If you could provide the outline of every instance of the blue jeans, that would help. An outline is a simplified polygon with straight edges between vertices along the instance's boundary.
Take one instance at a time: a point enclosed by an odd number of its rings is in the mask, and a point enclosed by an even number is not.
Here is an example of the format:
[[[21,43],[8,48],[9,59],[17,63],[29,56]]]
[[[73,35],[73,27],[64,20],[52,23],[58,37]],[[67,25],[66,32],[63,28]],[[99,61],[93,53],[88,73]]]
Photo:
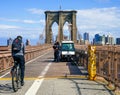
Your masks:
[[[56,55],[55,59],[58,63],[59,61],[59,50],[55,51],[55,57]]]
[[[15,55],[17,56],[13,56],[14,62],[14,64],[13,69],[14,67],[14,66],[18,65],[18,62],[20,64],[21,74],[21,81],[24,81],[24,77],[25,65],[25,60],[24,56],[20,55]],[[16,62],[15,63],[15,61],[16,61]]]

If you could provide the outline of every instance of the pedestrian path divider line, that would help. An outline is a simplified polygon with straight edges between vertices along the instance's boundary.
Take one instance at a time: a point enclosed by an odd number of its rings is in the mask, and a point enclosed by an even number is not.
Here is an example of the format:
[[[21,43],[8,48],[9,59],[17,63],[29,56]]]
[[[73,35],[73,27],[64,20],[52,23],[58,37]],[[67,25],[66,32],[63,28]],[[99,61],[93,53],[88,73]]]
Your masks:
[[[43,79],[47,80],[52,79],[75,79],[73,78],[82,79],[87,79],[89,77],[87,76],[82,75],[80,76],[56,76],[42,77],[41,78],[35,77],[25,77],[25,80],[30,80]],[[11,80],[11,78],[0,78],[0,81],[9,80]]]

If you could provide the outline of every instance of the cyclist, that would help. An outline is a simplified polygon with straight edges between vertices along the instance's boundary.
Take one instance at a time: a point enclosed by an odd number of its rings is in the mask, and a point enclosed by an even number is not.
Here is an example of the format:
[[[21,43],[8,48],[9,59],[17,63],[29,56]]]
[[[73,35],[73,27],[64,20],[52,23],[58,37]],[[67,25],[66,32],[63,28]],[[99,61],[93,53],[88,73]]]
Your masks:
[[[14,62],[14,65],[12,69],[12,71],[17,64],[18,62],[20,64],[21,74],[21,86],[25,85],[24,84],[24,78],[25,64],[25,60],[24,56],[25,54],[25,50],[24,45],[22,41],[22,36],[18,36],[13,40],[12,45],[11,49],[12,48],[11,50],[13,51],[11,51]]]

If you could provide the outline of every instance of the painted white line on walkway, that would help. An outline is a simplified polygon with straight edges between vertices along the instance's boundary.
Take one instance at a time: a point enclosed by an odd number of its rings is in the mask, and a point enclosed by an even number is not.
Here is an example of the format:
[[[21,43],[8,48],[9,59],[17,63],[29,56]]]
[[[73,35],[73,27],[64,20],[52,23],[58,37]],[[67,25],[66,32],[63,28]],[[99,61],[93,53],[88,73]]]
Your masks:
[[[27,62],[26,61],[26,66],[27,64],[32,62],[45,55],[49,53],[50,51],[40,56],[38,56],[38,57],[31,60]],[[4,74],[5,75],[0,76],[0,78],[2,78],[9,74],[11,72],[8,72]]]
[[[36,95],[37,92],[44,79],[38,79],[36,80],[35,80],[31,87],[29,89],[25,94],[26,95]]]
[[[25,63],[27,64],[32,62],[45,55],[49,53],[50,51],[46,53],[33,59]]]
[[[38,78],[44,77],[47,72],[49,68],[52,63],[50,63],[45,67],[44,72],[43,70]]]
[[[40,79],[36,79],[32,85],[25,94],[26,95],[36,95],[37,92],[42,83],[44,79],[44,78]],[[47,72],[49,68],[52,63],[49,63],[41,73],[39,77],[38,78],[44,77]]]
[[[4,74],[5,75],[0,76],[0,78],[2,78],[9,74],[11,72],[8,72]]]

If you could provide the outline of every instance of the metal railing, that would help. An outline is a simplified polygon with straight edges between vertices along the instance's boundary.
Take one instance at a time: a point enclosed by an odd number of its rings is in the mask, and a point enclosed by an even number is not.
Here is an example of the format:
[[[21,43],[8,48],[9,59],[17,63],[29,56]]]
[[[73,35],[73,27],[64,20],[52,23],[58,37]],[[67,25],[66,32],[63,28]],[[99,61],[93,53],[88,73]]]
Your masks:
[[[116,88],[117,87],[120,87],[120,46],[112,45],[109,45],[105,46],[96,46],[96,53],[95,51],[96,57],[96,69],[97,75],[101,76],[108,80],[109,82],[114,84]],[[88,61],[89,56],[88,51],[88,46],[84,45],[75,45],[76,51],[76,55],[78,63],[78,65],[84,65],[88,70],[88,66],[89,60]],[[51,48],[52,48],[52,45],[44,44],[46,45],[34,46],[30,46],[26,47],[26,49],[25,58],[26,62],[32,59],[37,57],[37,56],[41,55],[41,51],[44,50]],[[1,72],[11,67],[12,65],[13,67],[13,60],[11,56],[11,53],[10,48],[6,48],[8,49],[7,51],[3,50],[5,51],[0,51],[0,72]]]
[[[113,83],[115,86],[116,87],[120,87],[120,46],[114,45],[107,45],[105,46],[96,46],[96,53],[95,51],[96,59],[96,69],[97,75],[104,77],[105,79],[109,81],[109,83]],[[89,60],[88,59],[89,55],[87,51],[88,51],[88,46],[81,45],[77,45],[75,46],[76,48],[76,55],[78,60],[78,64],[84,65],[87,69],[88,67]]]
[[[2,48],[0,52],[0,72],[1,72],[10,68],[11,68],[12,65],[13,67],[13,59],[11,55],[11,48],[9,47],[2,47]],[[41,55],[41,51],[46,50],[52,47],[52,46],[48,44],[43,44],[45,45],[33,46],[27,46],[25,52],[25,60],[26,62]]]
[[[115,87],[120,87],[120,46],[113,46],[115,45],[111,46],[110,45],[106,46],[102,47],[104,46],[98,46],[96,52],[96,56],[97,74],[103,77],[109,81],[109,82],[114,83]]]

